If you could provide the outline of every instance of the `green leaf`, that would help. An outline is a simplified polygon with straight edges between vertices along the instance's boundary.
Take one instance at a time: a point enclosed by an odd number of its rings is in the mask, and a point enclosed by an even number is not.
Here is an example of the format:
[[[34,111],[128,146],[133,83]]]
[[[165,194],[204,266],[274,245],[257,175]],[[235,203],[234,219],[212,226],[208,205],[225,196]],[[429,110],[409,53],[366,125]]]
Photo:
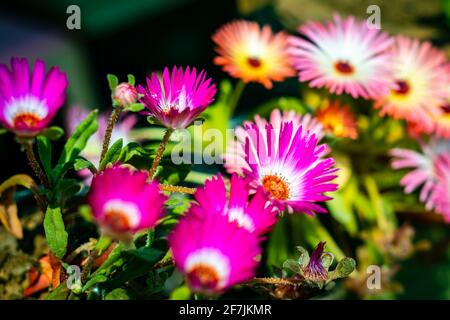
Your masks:
[[[67,286],[66,282],[62,282],[58,287],[54,289],[49,293],[45,299],[48,300],[66,300],[69,295],[71,291],[70,290]]]
[[[119,82],[118,77],[112,74],[108,74],[107,77],[108,82],[110,90],[113,91],[117,86]]]
[[[40,132],[39,136],[42,136],[47,138],[53,141],[57,140],[63,136],[64,134],[64,130],[61,128],[56,126],[52,126],[45,129],[41,132]]]
[[[82,289],[82,292],[86,292],[85,291],[90,289],[91,288],[95,285],[99,283],[106,282],[108,279],[105,275],[101,274],[96,274],[96,275],[91,277],[86,283]]]
[[[53,171],[51,163],[52,153],[52,147],[49,138],[48,138],[44,136],[38,136],[37,139],[37,144],[39,157],[42,164],[45,172],[47,176],[51,183],[53,182]]]
[[[0,128],[0,135],[7,133],[9,131],[5,128]]]
[[[287,269],[291,271],[295,274],[301,274],[302,271],[300,266],[297,260],[289,259],[284,262],[282,267],[283,269]]]
[[[150,151],[142,147],[142,146],[135,142],[129,142],[122,150],[118,161],[122,163],[127,163],[134,157],[144,157],[146,161],[150,163],[149,158],[151,154]]]
[[[130,74],[128,74],[128,83],[133,86],[135,85],[135,79],[134,75]]]
[[[188,286],[181,286],[172,291],[172,292],[170,295],[170,300],[189,300],[191,297],[191,292]]]
[[[105,299],[106,300],[130,300],[130,297],[126,289],[121,288],[117,288],[106,294]]]
[[[133,112],[137,112],[141,111],[146,107],[141,103],[135,103],[133,104],[132,104],[125,109],[128,111]]]
[[[80,153],[85,147],[90,137],[96,132],[98,128],[98,124],[97,119],[98,111],[94,110],[79,124],[75,131],[65,144],[63,151],[54,170],[55,179],[59,179],[62,174],[71,167]]]
[[[354,259],[347,257],[345,257],[341,260],[340,260],[336,267],[336,268],[332,273],[331,271],[330,277],[332,280],[342,278],[348,277],[355,269],[356,267],[356,263]]]
[[[108,150],[104,158],[101,162],[99,166],[99,170],[101,170],[106,167],[107,164],[116,162],[120,156],[121,154],[123,143],[123,139],[121,138],[115,142]]]
[[[74,168],[77,172],[78,171],[88,168],[91,172],[96,172],[96,169],[94,165],[88,160],[80,156],[79,156],[75,159],[74,164]]]
[[[174,165],[170,158],[165,157],[160,161],[160,166],[156,172],[155,177],[162,183],[174,185],[178,184],[184,181],[187,176],[192,168],[192,164],[186,164]]]
[[[52,208],[48,207],[45,214],[44,223],[44,228],[49,247],[52,251],[58,258],[62,258],[66,252],[68,240],[68,235],[65,228],[60,208]]]

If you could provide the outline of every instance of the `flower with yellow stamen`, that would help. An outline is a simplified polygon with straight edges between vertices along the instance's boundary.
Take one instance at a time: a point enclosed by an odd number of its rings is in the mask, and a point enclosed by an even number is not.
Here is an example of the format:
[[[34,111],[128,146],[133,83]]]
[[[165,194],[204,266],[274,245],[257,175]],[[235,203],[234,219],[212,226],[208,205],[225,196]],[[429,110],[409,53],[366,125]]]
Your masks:
[[[245,82],[259,82],[268,89],[272,89],[272,81],[282,81],[287,77],[296,75],[292,67],[291,68],[290,57],[287,52],[287,43],[288,35],[282,32],[275,33],[271,30],[270,26],[266,25],[261,28],[256,22],[250,22],[241,20],[231,22],[223,26],[212,36],[212,40],[217,44],[216,51],[219,55],[214,58],[214,63],[220,66],[233,77],[238,78]]]
[[[317,112],[316,116],[320,123],[322,124],[326,131],[337,137],[346,138],[356,139],[358,136],[357,123],[354,115],[351,111],[348,105],[341,105],[339,101],[336,100],[332,102],[327,100],[325,107],[321,109]]]

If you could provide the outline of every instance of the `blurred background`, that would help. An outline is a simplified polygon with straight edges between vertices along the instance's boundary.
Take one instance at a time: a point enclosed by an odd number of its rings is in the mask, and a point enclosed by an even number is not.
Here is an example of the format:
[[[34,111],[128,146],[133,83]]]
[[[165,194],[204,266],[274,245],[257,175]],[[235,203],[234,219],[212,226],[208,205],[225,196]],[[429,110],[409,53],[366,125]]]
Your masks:
[[[67,73],[70,84],[66,106],[75,105],[106,110],[110,107],[110,93],[105,74],[112,73],[125,80],[128,73],[135,74],[138,83],[142,83],[150,71],[162,69],[166,65],[189,65],[206,69],[217,83],[227,76],[211,62],[215,54],[211,36],[221,25],[231,20],[241,18],[257,21],[262,24],[270,24],[274,30],[286,29],[293,33],[298,25],[308,20],[328,20],[334,12],[364,18],[368,16],[367,7],[374,4],[380,6],[382,27],[384,31],[403,34],[429,40],[450,54],[450,1],[442,0],[417,1],[411,0],[339,0],[227,0],[222,1],[200,0],[80,0],[56,0],[20,1],[2,1],[0,5],[0,63],[8,63],[11,56],[27,57],[32,60],[42,58],[50,65],[58,65]],[[417,237],[431,240],[436,249],[428,251],[404,262],[402,268],[395,276],[402,285],[402,289],[396,294],[398,298],[425,298],[450,299],[450,254],[447,249],[450,242],[448,226],[426,220],[412,221]],[[298,80],[292,78],[282,83],[277,83],[271,91],[264,90],[261,85],[251,84],[247,87],[237,111],[237,120],[245,118],[254,108],[270,98],[299,95]],[[26,163],[26,159],[10,134],[2,134],[0,138],[0,182],[18,172],[31,173]],[[81,30],[69,30],[65,24],[70,15],[66,11],[70,5],[78,5],[81,11]],[[63,126],[64,107],[55,120],[55,125]],[[399,219],[409,223],[409,217]]]

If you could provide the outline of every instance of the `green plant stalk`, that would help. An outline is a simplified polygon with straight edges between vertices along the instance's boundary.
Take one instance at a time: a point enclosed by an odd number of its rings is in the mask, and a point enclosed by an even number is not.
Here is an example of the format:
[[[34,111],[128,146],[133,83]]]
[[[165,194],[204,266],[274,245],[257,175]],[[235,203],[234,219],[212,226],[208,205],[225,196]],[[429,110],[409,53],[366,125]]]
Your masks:
[[[231,98],[229,106],[229,112],[230,116],[232,116],[237,106],[244,89],[246,85],[242,80],[239,80],[237,83],[232,95]]]
[[[149,179],[153,179],[154,176],[160,161],[161,161],[163,155],[170,138],[171,134],[173,133],[174,129],[168,128],[170,129],[167,129],[161,142],[158,149],[149,172]]]
[[[100,164],[102,160],[103,160],[107,153],[110,142],[113,129],[119,117],[120,113],[123,109],[120,107],[115,107],[112,112],[109,118],[107,127],[105,132],[105,136],[103,142],[101,155],[100,160]]]

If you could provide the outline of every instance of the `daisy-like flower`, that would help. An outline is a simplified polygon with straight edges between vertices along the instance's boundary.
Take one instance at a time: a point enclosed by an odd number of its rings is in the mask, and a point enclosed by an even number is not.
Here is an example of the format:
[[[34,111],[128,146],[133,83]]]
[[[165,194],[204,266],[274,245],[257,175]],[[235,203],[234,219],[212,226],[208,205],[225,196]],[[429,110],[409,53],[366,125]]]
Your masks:
[[[219,214],[227,217],[231,223],[236,223],[239,227],[243,228],[252,233],[261,234],[268,232],[276,222],[276,213],[270,205],[266,206],[267,200],[263,190],[259,190],[250,200],[250,193],[247,186],[248,182],[243,178],[236,175],[232,175],[231,180],[231,184],[229,198],[227,195],[225,184],[220,173],[217,177],[206,181],[204,187],[197,190],[195,197],[198,203],[192,206],[191,212],[201,217],[211,214]]]
[[[323,127],[317,119],[308,114],[301,115],[301,114],[294,111],[286,111],[282,112],[278,109],[275,109],[271,112],[269,121],[272,126],[277,138],[278,136],[283,122],[292,122],[295,132],[301,126],[303,134],[315,134],[319,141],[324,137],[325,133]],[[245,160],[246,156],[244,147],[246,140],[249,136],[246,129],[240,126],[235,129],[236,140],[230,140],[228,143],[226,153],[223,155],[225,162],[224,166],[230,174],[235,173],[242,175],[243,173],[243,169],[250,170],[250,168]],[[255,124],[260,131],[264,131],[267,125],[269,124],[266,119],[262,118],[258,115],[256,115],[253,122],[248,121],[244,122],[244,127],[251,127]]]
[[[152,73],[152,75],[146,79],[147,84],[146,88],[140,85],[138,87],[138,92],[143,95],[140,101],[148,108],[149,114],[166,127],[172,129],[180,129],[188,127],[212,101],[217,90],[215,84],[211,84],[211,78],[206,78],[206,73],[202,70],[199,74],[195,68],[191,69],[188,66],[184,72],[182,68],[174,67],[171,74],[166,66],[161,81],[156,73]]]
[[[450,65],[449,63],[447,69],[447,73],[449,76],[449,81],[447,85],[447,95],[445,101],[439,106],[437,114],[433,115],[434,129],[433,134],[439,137],[450,139]]]
[[[337,184],[330,182],[337,177],[334,173],[338,170],[333,167],[335,161],[331,158],[322,159],[327,145],[318,145],[318,139],[315,135],[308,132],[305,134],[302,126],[295,130],[292,122],[283,122],[278,132],[269,124],[261,131],[256,125],[245,127],[249,136],[246,140],[245,147],[247,168],[243,169],[245,175],[252,180],[251,185],[255,188],[263,187],[270,196],[271,203],[280,210],[288,209],[289,212],[305,213],[311,215],[315,212],[325,212],[327,211],[316,203],[331,199],[325,192],[336,191]]]
[[[99,128],[96,133],[89,138],[85,148],[81,151],[80,155],[88,160],[96,166],[99,164],[103,141],[108,121],[108,115],[104,114],[98,117]],[[131,134],[131,130],[137,121],[136,115],[130,115],[117,122],[113,129],[110,142],[110,146],[119,139],[123,139],[123,144],[125,145],[132,141],[130,134]],[[73,133],[80,122],[84,120],[89,113],[87,109],[74,105],[69,108],[65,116],[65,122],[67,131],[70,136]],[[87,169],[84,169],[77,172],[83,177],[86,178],[85,183],[89,184],[93,174]]]
[[[245,82],[259,82],[268,89],[272,88],[272,81],[282,81],[287,77],[294,76],[295,72],[291,65],[290,57],[287,52],[288,45],[287,41],[288,37],[284,32],[273,33],[270,26],[266,25],[262,28],[255,22],[250,22],[241,20],[231,22],[223,26],[211,37],[217,46],[215,51],[219,54],[214,60],[215,64],[222,66],[224,71],[228,72],[233,77],[238,78]]]
[[[366,99],[377,97],[388,92],[391,85],[390,78],[390,55],[386,50],[392,44],[392,40],[387,34],[376,29],[369,29],[365,21],[357,21],[353,16],[343,20],[340,16],[336,14],[333,21],[326,24],[313,22],[300,26],[299,31],[305,38],[293,36],[289,39],[291,47],[289,51],[293,58],[295,66],[299,73],[299,81],[309,81],[310,87],[320,88],[325,87],[332,93],[341,94],[345,92],[355,98],[362,97]]]
[[[105,169],[94,176],[88,196],[88,202],[92,209],[92,213],[95,219],[105,233],[117,238],[127,238],[138,231],[153,228],[163,214],[166,197],[160,192],[158,183],[156,181],[148,182],[148,172],[135,170],[119,165],[114,165]]]
[[[439,157],[436,162],[435,166],[438,178],[435,188],[433,190],[431,198],[433,203],[435,204],[435,211],[443,215],[444,219],[447,223],[450,223],[450,152]]]
[[[432,47],[431,43],[427,42],[420,43],[419,40],[398,36],[390,51],[393,57],[392,68],[393,72],[394,86],[387,95],[382,96],[377,99],[374,106],[380,109],[380,115],[389,115],[396,119],[403,119],[414,125],[415,131],[419,130],[426,133],[431,133],[434,127],[433,119],[440,114],[441,106],[444,106],[448,97],[448,88],[449,78],[447,61],[444,53]]]
[[[351,111],[349,105],[341,105],[339,101],[336,100],[332,102],[327,100],[325,107],[321,109],[317,112],[316,116],[319,121],[324,127],[326,131],[337,137],[356,139],[358,136],[357,124],[355,115]]]
[[[64,102],[66,96],[65,92],[68,85],[67,76],[56,67],[52,67],[46,75],[45,70],[45,63],[41,60],[36,60],[33,70],[30,70],[27,58],[11,58],[11,70],[4,64],[0,64],[0,123],[6,128],[23,137],[32,137],[36,135],[47,126]]]
[[[421,143],[422,153],[409,149],[395,148],[390,151],[390,155],[393,157],[392,168],[397,170],[407,168],[412,168],[413,170],[405,175],[401,180],[400,183],[404,188],[405,193],[409,194],[415,190],[421,185],[423,186],[420,192],[419,198],[421,202],[425,203],[427,209],[429,210],[434,207],[434,202],[431,195],[438,179],[435,164],[438,158],[446,154],[450,154],[450,142],[445,140],[431,139],[428,144]]]
[[[230,223],[228,217],[218,214],[210,214],[200,217],[189,210],[169,236],[169,242],[177,268],[186,275],[187,282],[192,291],[210,295],[219,294],[230,287],[253,277],[258,264],[256,257],[262,253],[259,244],[260,238],[234,223]]]

